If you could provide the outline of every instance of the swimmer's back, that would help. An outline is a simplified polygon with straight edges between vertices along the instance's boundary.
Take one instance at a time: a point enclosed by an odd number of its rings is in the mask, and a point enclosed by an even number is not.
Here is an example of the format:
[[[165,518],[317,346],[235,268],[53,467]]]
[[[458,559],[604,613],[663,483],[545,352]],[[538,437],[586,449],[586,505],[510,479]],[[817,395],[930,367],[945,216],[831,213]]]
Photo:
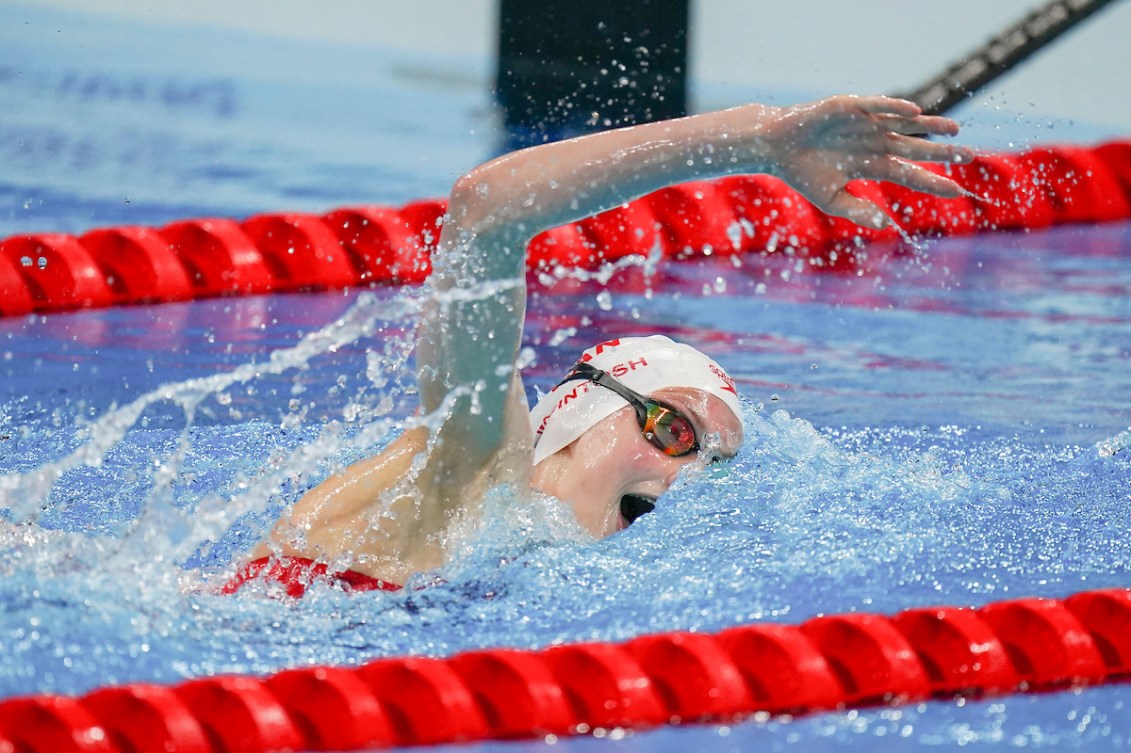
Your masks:
[[[427,429],[417,427],[406,431],[378,454],[360,461],[329,477],[301,498],[273,529],[268,541],[260,545],[252,555],[256,560],[273,553],[290,557],[305,557],[332,562],[349,561],[351,570],[395,583],[404,583],[412,573],[437,567],[442,563],[440,546],[416,535],[430,516],[433,505],[424,504],[427,493],[420,485],[413,467],[415,458],[427,449]]]

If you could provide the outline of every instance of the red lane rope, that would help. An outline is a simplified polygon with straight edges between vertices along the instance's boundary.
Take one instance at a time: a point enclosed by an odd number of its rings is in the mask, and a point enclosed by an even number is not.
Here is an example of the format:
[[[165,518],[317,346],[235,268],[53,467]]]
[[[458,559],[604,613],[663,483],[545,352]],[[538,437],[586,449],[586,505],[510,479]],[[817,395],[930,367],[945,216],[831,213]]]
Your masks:
[[[20,235],[0,240],[0,316],[227,295],[331,289],[360,285],[418,283],[427,276],[445,208],[442,200],[424,200],[398,207],[343,208],[325,214],[277,213],[254,216],[241,222],[230,219],[189,219],[157,229],[131,226],[93,230],[78,237],[55,233]],[[648,255],[656,249],[670,259],[715,254],[794,253],[818,269],[852,269],[861,243],[900,240],[896,229],[872,230],[824,214],[781,181],[767,176],[739,176],[666,188],[598,216],[543,233],[531,241],[528,258],[532,268],[593,267],[630,255]],[[853,182],[849,190],[883,206],[912,234],[941,235],[1044,227],[1061,223],[1102,222],[1131,218],[1131,142],[1120,141],[1089,148],[1070,146],[1041,147],[1014,154],[987,155],[963,166],[928,165],[928,169],[949,173],[973,195],[944,200],[887,183]]]
[[[43,694],[0,701],[0,749],[32,753],[168,753],[260,753],[301,750],[355,750],[468,741],[587,734],[599,729],[652,727],[671,723],[735,721],[759,713],[797,713],[1096,685],[1131,678],[1131,589],[1084,591],[1063,600],[1028,598],[994,603],[978,608],[936,607],[909,609],[891,617],[862,613],[820,616],[798,625],[764,623],[733,627],[716,634],[676,632],[642,636],[623,643],[582,643],[539,650],[485,649],[443,659],[410,657],[380,659],[356,668],[302,667],[263,678],[228,676],[198,678],[173,687],[139,684],[102,688],[80,698]]]

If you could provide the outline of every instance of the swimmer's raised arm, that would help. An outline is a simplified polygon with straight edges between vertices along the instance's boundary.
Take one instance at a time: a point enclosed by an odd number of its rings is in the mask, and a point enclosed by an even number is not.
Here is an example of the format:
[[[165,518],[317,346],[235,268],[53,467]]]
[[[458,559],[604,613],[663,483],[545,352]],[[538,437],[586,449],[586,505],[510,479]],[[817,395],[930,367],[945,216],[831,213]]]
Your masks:
[[[955,184],[908,161],[966,162],[974,155],[963,147],[934,143],[911,134],[954,135],[959,127],[950,119],[924,115],[914,103],[882,97],[840,96],[786,108],[752,104],[727,110],[615,130],[522,150],[491,160],[458,180],[452,191],[431,282],[437,294],[425,314],[420,333],[419,374],[423,409],[431,413],[458,388],[475,392],[452,410],[441,444],[453,449],[447,468],[475,468],[526,427],[505,429],[504,407],[517,416],[521,390],[514,368],[525,310],[525,251],[528,240],[543,230],[601,212],[668,185],[739,173],[768,173],[782,178],[825,211],[874,228],[888,223],[881,209],[848,193],[844,187],[852,179],[886,180],[942,196],[957,196],[962,190]]]
[[[601,133],[514,152],[475,168],[455,185],[450,221],[472,234],[503,230],[529,238],[545,229],[603,211],[663,187],[692,180],[744,173],[768,173],[781,177],[826,212],[874,227],[879,221],[879,209],[844,192],[846,182],[861,178],[896,182],[921,191],[956,196],[962,190],[952,182],[906,161],[966,162],[973,153],[964,147],[931,142],[908,134],[955,135],[959,126],[948,118],[924,115],[914,103],[883,97],[839,96],[787,108],[756,104]]]

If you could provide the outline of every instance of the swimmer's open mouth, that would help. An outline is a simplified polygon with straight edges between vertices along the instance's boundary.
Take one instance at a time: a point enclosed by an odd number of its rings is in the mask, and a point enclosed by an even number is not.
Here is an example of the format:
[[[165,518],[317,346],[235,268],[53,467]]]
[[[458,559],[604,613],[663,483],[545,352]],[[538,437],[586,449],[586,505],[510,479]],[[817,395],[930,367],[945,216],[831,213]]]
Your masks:
[[[620,505],[621,513],[627,525],[630,525],[639,517],[654,510],[655,506],[655,498],[639,495],[628,494],[623,496],[620,501]]]

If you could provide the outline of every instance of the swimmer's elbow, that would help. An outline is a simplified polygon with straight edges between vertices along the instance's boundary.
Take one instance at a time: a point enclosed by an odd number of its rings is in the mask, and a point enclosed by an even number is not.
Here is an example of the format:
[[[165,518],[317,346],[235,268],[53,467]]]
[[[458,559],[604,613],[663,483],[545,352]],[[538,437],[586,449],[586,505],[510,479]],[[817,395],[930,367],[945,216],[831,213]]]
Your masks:
[[[448,220],[456,227],[474,236],[480,236],[491,232],[499,225],[501,214],[496,199],[491,196],[491,184],[488,176],[483,175],[480,168],[460,177],[454,184],[449,197]]]
[[[449,197],[448,222],[462,233],[478,238],[494,236],[510,245],[521,245],[542,230],[557,223],[548,217],[538,192],[525,185],[513,175],[504,157],[477,168],[459,178],[454,184]]]

